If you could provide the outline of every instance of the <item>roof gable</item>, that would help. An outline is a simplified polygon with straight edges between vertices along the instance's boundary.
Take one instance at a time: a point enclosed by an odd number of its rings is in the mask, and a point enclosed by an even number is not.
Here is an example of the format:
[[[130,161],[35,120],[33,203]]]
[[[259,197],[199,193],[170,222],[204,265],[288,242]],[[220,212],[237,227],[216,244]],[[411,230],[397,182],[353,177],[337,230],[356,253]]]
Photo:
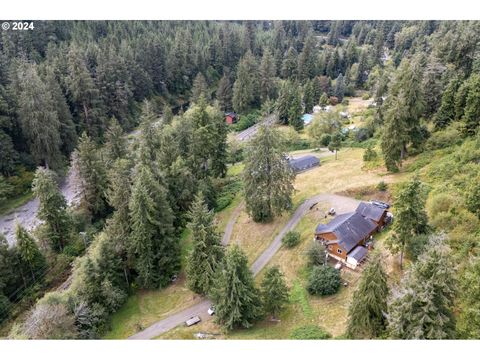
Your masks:
[[[361,202],[358,206],[356,210],[357,214],[358,213],[364,217],[370,219],[374,221],[379,222],[386,211],[386,210],[374,205],[369,203]]]

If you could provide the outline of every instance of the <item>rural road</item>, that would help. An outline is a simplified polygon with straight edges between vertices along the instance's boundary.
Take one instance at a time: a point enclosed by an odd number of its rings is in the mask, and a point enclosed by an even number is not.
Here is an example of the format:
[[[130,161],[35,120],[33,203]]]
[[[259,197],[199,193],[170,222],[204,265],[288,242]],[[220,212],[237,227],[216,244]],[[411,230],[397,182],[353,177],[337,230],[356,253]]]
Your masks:
[[[302,203],[296,210],[290,219],[275,238],[270,245],[257,259],[250,268],[255,276],[265,267],[281,246],[281,240],[286,233],[295,227],[312,206],[319,202],[327,202],[336,208],[337,213],[343,213],[353,211],[358,205],[360,201],[355,199],[338,195],[324,193],[315,196]],[[140,340],[152,339],[178,326],[193,316],[200,316],[200,318],[205,318],[209,316],[207,311],[211,304],[210,300],[205,300],[197,304],[155,323],[149,327],[138,333],[128,338]],[[221,242],[228,243],[234,223],[240,213],[241,205],[239,205],[232,215],[226,228],[224,237]],[[227,237],[227,231],[230,231]]]
[[[41,223],[37,216],[39,205],[38,199],[34,198],[11,212],[0,216],[0,233],[4,234],[10,246],[15,242],[15,238],[14,234],[16,220],[29,231]],[[60,190],[65,198],[69,207],[73,204],[77,203],[79,191],[77,189],[74,180],[75,176],[70,168],[66,176],[59,185]]]
[[[235,137],[238,141],[242,142],[243,141],[247,141],[253,137],[256,133],[259,127],[263,124],[267,125],[271,125],[274,123],[275,119],[275,115],[272,114],[267,117],[262,121],[242,131],[235,135]]]

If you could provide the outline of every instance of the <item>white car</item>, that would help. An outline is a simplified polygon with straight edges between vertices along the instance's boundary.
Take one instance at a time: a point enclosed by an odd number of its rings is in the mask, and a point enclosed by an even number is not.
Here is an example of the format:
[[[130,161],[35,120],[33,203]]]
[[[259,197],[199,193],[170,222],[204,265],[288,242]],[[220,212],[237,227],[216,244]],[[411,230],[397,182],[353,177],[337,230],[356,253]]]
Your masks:
[[[207,313],[211,316],[215,314],[215,307],[213,305],[208,309]]]

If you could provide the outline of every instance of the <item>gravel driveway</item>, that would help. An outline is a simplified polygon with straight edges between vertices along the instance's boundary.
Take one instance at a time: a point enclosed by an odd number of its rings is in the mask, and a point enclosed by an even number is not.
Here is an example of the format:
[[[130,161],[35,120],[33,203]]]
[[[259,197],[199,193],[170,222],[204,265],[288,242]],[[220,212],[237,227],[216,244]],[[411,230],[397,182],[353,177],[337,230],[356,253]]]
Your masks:
[[[251,267],[252,272],[256,275],[265,267],[281,246],[281,240],[286,233],[294,228],[302,218],[310,209],[311,206],[318,202],[327,202],[336,209],[338,213],[353,212],[360,202],[359,200],[343,196],[331,194],[319,194],[307,200],[299,206],[285,226],[281,230],[269,246],[257,259]],[[180,325],[193,316],[200,316],[200,318],[209,318],[207,311],[211,304],[210,300],[205,300],[197,304],[157,322],[149,327],[138,333],[128,338],[131,339],[152,339]],[[238,217],[241,205],[239,205],[232,215],[229,221],[232,227]],[[224,243],[228,243],[231,232],[227,237],[228,225],[223,240]]]

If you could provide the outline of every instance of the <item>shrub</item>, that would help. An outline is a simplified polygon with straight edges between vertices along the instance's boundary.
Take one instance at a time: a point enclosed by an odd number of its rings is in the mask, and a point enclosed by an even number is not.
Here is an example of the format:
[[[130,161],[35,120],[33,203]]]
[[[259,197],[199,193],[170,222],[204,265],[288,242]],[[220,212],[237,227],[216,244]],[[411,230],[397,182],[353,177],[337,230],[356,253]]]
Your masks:
[[[301,340],[320,340],[327,339],[331,338],[331,335],[317,325],[304,325],[293,330],[290,335],[290,339]]]
[[[362,96],[362,100],[366,100],[370,99],[370,94],[368,93],[364,93]]]
[[[323,134],[320,139],[320,144],[326,147],[330,144],[332,136],[330,135],[332,134]]]
[[[307,290],[310,294],[323,296],[332,295],[336,293],[339,289],[341,284],[341,280],[340,276],[339,271],[329,266],[314,266],[310,274],[308,281]]]
[[[289,231],[282,239],[282,243],[288,248],[292,248],[296,246],[300,241],[300,235],[298,232],[294,231]]]
[[[426,142],[426,149],[432,150],[444,148],[461,143],[462,139],[461,133],[457,126],[460,126],[456,123],[454,123],[445,129],[432,133],[430,137]]]
[[[375,160],[378,156],[375,150],[370,146],[368,146],[363,155],[363,161],[367,162]]]
[[[389,184],[385,183],[383,180],[379,182],[376,187],[378,191],[382,191],[382,192],[387,190],[388,189],[388,185]]]
[[[252,126],[257,122],[259,117],[260,117],[260,113],[258,111],[254,111],[254,112],[247,114],[249,115],[240,116],[239,120],[235,126],[235,130],[237,131],[241,131],[246,129]]]
[[[308,262],[309,266],[321,266],[325,264],[326,262],[326,251],[325,246],[324,246],[317,241],[314,241],[310,246],[307,252]]]

